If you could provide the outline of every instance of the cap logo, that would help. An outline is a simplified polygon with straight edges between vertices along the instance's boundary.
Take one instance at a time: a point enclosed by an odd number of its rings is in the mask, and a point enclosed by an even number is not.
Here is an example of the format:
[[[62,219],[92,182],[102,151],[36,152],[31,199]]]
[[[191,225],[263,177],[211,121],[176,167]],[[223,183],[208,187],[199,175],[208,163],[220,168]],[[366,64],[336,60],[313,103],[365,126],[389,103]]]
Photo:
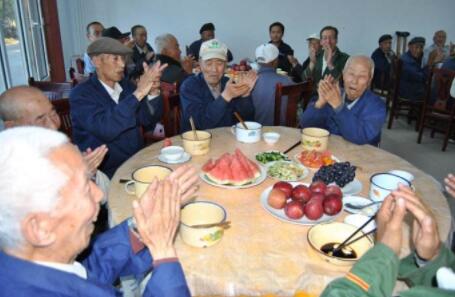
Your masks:
[[[214,41],[210,43],[208,47],[208,48],[212,49],[216,49],[221,47],[219,43],[220,42]]]

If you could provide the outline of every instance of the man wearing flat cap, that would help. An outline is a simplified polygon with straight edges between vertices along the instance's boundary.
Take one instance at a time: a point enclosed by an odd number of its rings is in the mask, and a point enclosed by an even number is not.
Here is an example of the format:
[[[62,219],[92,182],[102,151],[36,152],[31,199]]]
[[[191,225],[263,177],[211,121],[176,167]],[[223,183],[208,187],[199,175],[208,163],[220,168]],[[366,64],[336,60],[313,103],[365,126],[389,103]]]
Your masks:
[[[373,60],[375,65],[375,69],[373,81],[373,87],[381,90],[388,89],[391,73],[392,68],[392,64],[396,58],[396,56],[392,49],[392,36],[389,34],[384,34],[378,39],[379,47],[372,53],[371,57]]]
[[[400,57],[402,64],[402,69],[400,79],[399,96],[406,99],[414,101],[422,101],[425,95],[425,84],[427,80],[428,72],[428,66],[422,67],[422,62],[423,50],[425,43],[425,38],[421,37],[413,37],[408,44],[408,51]],[[433,59],[429,62],[433,64]]]
[[[180,96],[182,108],[182,116],[181,127],[182,131],[187,131],[191,129],[189,119],[193,118],[197,129],[209,129],[234,125],[237,121],[234,115],[237,111],[244,120],[254,120],[254,108],[251,96],[251,92],[255,84],[257,77],[254,71],[248,72],[237,79],[233,78],[229,79],[224,75],[227,59],[227,46],[216,39],[212,39],[203,43],[200,50],[200,59],[201,73],[188,77],[183,83],[180,89]]]
[[[124,72],[126,56],[131,54],[132,50],[116,40],[106,37],[102,37],[89,45],[87,52],[96,68],[96,73],[90,79],[74,88],[70,95],[71,115],[73,127],[73,135],[74,141],[82,151],[105,144],[110,150],[99,168],[111,178],[118,167],[126,160],[142,148],[144,144],[141,134],[141,129],[149,130],[153,129],[162,116],[162,99],[159,95],[159,84],[161,72],[167,66],[157,63],[151,67],[144,63],[144,73],[140,78],[136,87],[125,78]]]
[[[195,61],[199,61],[200,49],[203,42],[216,38],[215,37],[215,27],[213,23],[206,23],[204,24],[203,24],[199,31],[201,37],[200,39],[193,42],[190,46],[188,50],[187,55],[189,55],[193,56]],[[230,50],[228,48],[227,53],[227,61],[230,62],[233,60],[233,56]]]

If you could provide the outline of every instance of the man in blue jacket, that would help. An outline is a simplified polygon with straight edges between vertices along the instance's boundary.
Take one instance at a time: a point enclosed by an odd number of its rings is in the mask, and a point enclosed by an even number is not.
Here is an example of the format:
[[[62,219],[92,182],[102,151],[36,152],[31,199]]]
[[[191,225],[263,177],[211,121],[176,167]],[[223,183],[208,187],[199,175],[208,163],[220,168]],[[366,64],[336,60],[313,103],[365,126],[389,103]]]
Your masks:
[[[224,74],[226,68],[227,54],[227,46],[215,39],[212,39],[201,44],[200,57],[201,72],[197,75],[187,78],[182,85],[180,91],[180,96],[182,108],[182,116],[181,127],[182,131],[190,130],[189,117],[193,118],[197,129],[210,129],[219,127],[230,126],[236,123],[234,112],[238,112],[244,120],[254,120],[254,106],[250,95],[257,78],[255,72],[251,71],[241,77],[237,80],[233,78],[229,80]]]
[[[373,59],[375,67],[373,82],[373,86],[378,89],[382,90],[386,90],[389,88],[390,76],[391,76],[392,64],[396,56],[392,49],[392,36],[389,34],[384,34],[378,39],[379,47],[372,53],[371,58]]]
[[[188,193],[194,194],[197,189],[193,178],[185,182],[180,178],[188,171],[196,172],[187,166],[177,170],[165,181],[153,182],[141,199],[133,201],[134,220],[126,221],[96,238],[90,255],[82,263],[76,262],[76,256],[87,247],[98,214],[102,193],[90,179],[87,167],[80,153],[62,133],[38,127],[20,127],[6,130],[0,134],[0,247],[0,296],[33,296],[37,297],[62,296],[90,296],[95,297],[120,296],[121,292],[112,285],[118,277],[133,275],[140,278],[150,271],[152,275],[146,286],[143,296],[172,297],[190,296],[181,265],[178,261],[173,241],[178,226],[181,200],[185,200]]]
[[[96,67],[96,73],[90,79],[74,88],[70,95],[71,116],[72,120],[74,141],[82,151],[106,144],[109,151],[100,167],[103,172],[111,178],[118,167],[126,160],[142,148],[144,144],[140,129],[149,130],[153,129],[162,116],[162,99],[159,95],[159,81],[161,72],[167,65],[161,66],[159,62],[150,67],[144,62],[144,73],[141,77],[136,87],[124,77],[125,56],[133,53],[131,49],[123,45],[119,41],[106,37],[102,37],[90,44],[87,51]]]
[[[374,73],[374,63],[369,57],[363,56],[353,56],[348,59],[343,71],[343,78],[345,89],[341,91],[337,82],[330,76],[326,76],[319,84],[318,92],[319,96],[314,101],[310,103],[301,117],[300,122],[301,127],[318,127],[326,129],[333,134],[342,136],[345,139],[356,144],[365,144],[378,145],[380,141],[381,130],[386,118],[386,110],[384,101],[368,89]]]

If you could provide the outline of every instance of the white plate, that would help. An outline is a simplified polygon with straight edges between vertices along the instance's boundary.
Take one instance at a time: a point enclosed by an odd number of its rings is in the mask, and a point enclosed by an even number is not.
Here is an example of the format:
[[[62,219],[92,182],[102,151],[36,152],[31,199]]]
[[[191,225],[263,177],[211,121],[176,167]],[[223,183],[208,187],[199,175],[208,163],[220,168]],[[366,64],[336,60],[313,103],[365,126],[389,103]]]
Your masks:
[[[330,215],[323,214],[323,216],[317,220],[311,220],[304,216],[300,219],[296,220],[288,218],[285,214],[284,209],[275,209],[269,206],[267,202],[267,199],[271,190],[272,190],[273,186],[270,186],[264,190],[261,194],[260,198],[260,202],[264,209],[270,213],[273,216],[277,218],[282,221],[302,225],[313,225],[325,222],[329,222],[337,218],[342,212],[342,210],[337,214],[333,216],[328,216]],[[294,188],[297,185],[301,184],[309,186],[307,183],[291,182],[291,184]]]
[[[305,166],[298,162],[292,161],[273,161],[275,162],[270,162],[265,164],[265,165],[267,169],[267,176],[273,179],[281,181],[291,182],[303,180],[309,173],[309,171]],[[268,172],[269,168],[278,162],[290,163],[295,165],[303,170],[303,171],[302,175],[296,179],[280,179],[280,178],[269,175]]]
[[[293,159],[298,163],[304,166],[306,166],[298,159],[300,158],[298,158],[301,153],[301,152],[294,155]],[[336,162],[340,162],[340,159],[339,159],[333,155],[330,157]],[[320,166],[319,168],[313,167],[306,167],[309,169],[315,171],[319,170]]]
[[[160,154],[158,157],[159,161],[164,162],[162,163],[173,164],[177,164],[184,163],[190,160],[191,159],[191,155],[189,153],[185,152],[184,152],[181,158],[176,160],[168,160],[164,155]]]
[[[233,185],[219,184],[213,181],[206,176],[205,172],[201,172],[200,174],[200,178],[205,182],[213,186],[229,189],[243,189],[253,187],[260,184],[266,179],[267,175],[265,167],[259,166],[260,172],[260,176],[257,178],[252,182],[248,184],[239,186]]]
[[[343,199],[344,208],[347,212],[355,214],[359,214],[360,213],[365,215],[370,216],[374,215],[378,210],[380,206],[380,204],[376,204],[369,207],[362,209],[358,209],[350,208],[345,204],[348,203],[361,206],[369,204],[373,202],[373,201],[363,197],[359,196],[344,196]]]
[[[361,192],[362,190],[362,184],[356,177],[353,181],[346,185],[344,186],[346,187],[341,188],[342,191],[344,196],[351,195],[355,195]],[[335,184],[334,182],[333,184]]]

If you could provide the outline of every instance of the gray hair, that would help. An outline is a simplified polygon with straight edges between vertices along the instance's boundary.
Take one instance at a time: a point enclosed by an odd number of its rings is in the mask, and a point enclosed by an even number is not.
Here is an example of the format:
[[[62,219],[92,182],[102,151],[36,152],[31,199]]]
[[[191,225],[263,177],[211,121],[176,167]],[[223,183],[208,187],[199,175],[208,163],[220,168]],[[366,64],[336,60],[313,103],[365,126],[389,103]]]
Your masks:
[[[370,70],[370,79],[373,77],[374,73],[374,69],[375,67],[374,62],[370,57],[362,55],[358,55],[356,56],[350,56],[346,62],[344,68],[343,67],[343,72],[345,72],[352,63],[357,60],[365,60],[368,64],[368,66]]]
[[[155,39],[155,46],[157,53],[162,53],[163,49],[167,48],[168,44],[172,39],[176,39],[175,36],[169,33],[168,33],[157,36]]]
[[[53,149],[68,143],[68,138],[62,133],[39,127],[18,127],[5,130],[0,135],[0,250],[17,248],[24,244],[24,240],[21,229],[21,221],[29,214],[35,212],[50,212],[55,206],[60,196],[60,190],[67,182],[67,176],[49,159],[49,155]]]

